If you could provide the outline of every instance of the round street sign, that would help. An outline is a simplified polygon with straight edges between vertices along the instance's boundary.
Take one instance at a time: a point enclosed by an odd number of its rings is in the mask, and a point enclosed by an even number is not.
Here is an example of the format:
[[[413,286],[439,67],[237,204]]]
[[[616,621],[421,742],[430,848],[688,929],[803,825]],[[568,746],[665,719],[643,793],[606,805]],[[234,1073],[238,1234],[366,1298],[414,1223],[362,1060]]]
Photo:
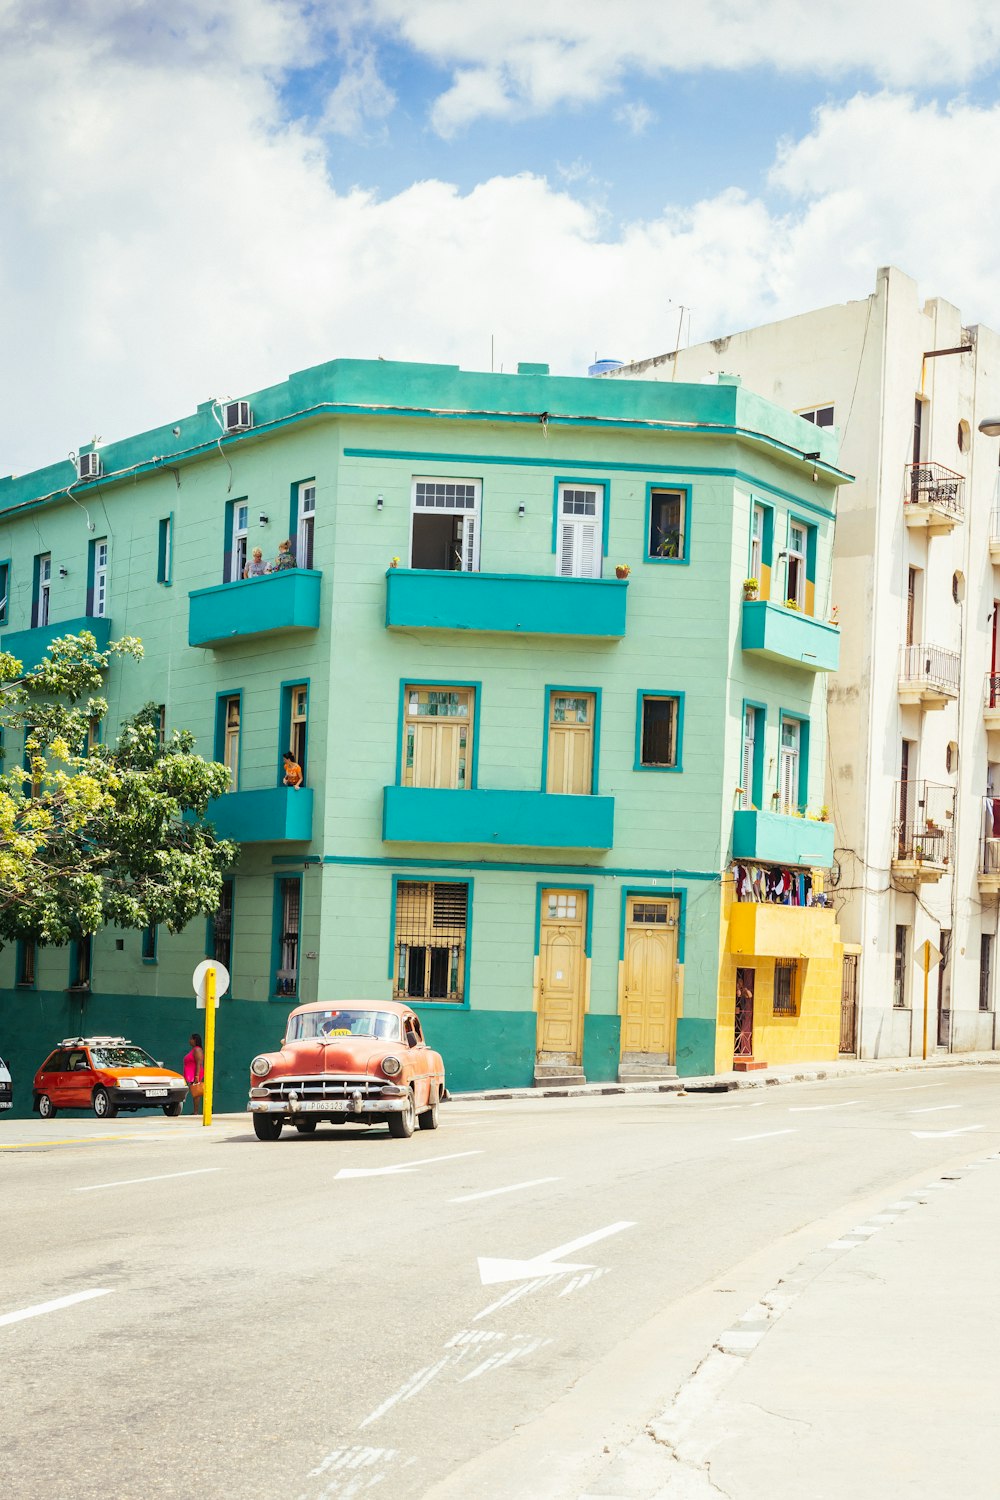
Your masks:
[[[194,991],[197,997],[197,1008],[205,1008],[205,980],[208,970],[213,967],[216,971],[216,1008],[218,1007],[219,997],[226,992],[230,984],[230,975],[228,969],[220,962],[206,959],[198,964],[193,973],[192,980]]]

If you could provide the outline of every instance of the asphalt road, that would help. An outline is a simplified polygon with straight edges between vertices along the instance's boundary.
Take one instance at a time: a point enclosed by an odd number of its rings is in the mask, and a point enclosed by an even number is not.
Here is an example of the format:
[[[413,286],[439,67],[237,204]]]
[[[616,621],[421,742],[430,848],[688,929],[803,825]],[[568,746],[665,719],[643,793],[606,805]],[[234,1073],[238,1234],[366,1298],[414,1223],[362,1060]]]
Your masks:
[[[346,1500],[367,1495],[457,1500],[576,1500],[582,1495],[653,1496],[654,1480],[629,1469],[629,1445],[687,1384],[722,1334],[785,1276],[910,1190],[1000,1146],[1000,1074],[973,1067],[781,1086],[721,1095],[629,1095],[594,1099],[453,1103],[441,1110],[442,1129],[394,1142],[384,1130],[332,1130],[260,1144],[241,1118],[201,1124],[155,1116],[0,1122],[0,1491],[22,1500],[149,1500]]]

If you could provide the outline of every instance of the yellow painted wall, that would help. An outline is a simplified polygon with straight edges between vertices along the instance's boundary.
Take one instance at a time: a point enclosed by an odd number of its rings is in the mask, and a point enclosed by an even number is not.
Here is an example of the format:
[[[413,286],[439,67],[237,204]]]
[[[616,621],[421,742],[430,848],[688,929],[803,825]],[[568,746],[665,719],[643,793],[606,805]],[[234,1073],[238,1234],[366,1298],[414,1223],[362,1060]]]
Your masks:
[[[730,913],[734,905],[734,885],[731,873],[724,878],[721,911],[720,956],[716,1044],[716,1071],[731,1071],[733,1064],[736,969],[741,966],[755,969],[753,1061],[769,1064],[836,1060],[839,1048],[843,945],[836,925],[831,956],[800,959],[801,952],[816,951],[816,919],[829,922],[823,909],[784,908],[781,915],[790,935],[788,958],[797,959],[799,968],[797,979],[798,1016],[774,1016],[773,1011],[775,956],[737,955],[730,954]],[[737,920],[745,922],[742,912]]]

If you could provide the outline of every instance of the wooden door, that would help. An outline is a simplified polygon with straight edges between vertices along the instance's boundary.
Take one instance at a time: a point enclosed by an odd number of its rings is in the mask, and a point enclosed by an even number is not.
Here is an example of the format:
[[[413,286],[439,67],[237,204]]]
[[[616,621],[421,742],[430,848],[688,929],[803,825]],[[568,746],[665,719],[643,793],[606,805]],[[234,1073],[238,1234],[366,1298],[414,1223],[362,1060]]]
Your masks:
[[[678,902],[647,897],[629,897],[626,922],[622,1024],[622,1053],[658,1054],[672,1061],[676,1023]]]
[[[558,692],[549,694],[549,715],[546,790],[553,793],[589,795],[593,788],[593,750],[595,695]]]
[[[579,1061],[582,1054],[583,1013],[585,994],[585,943],[587,908],[587,893],[578,891],[548,890],[542,893],[542,903],[539,950],[539,994],[537,1044],[538,1053],[558,1053]]]
[[[418,787],[463,788],[469,785],[474,694],[472,690],[414,687],[406,688],[405,737],[402,781],[404,785]]]

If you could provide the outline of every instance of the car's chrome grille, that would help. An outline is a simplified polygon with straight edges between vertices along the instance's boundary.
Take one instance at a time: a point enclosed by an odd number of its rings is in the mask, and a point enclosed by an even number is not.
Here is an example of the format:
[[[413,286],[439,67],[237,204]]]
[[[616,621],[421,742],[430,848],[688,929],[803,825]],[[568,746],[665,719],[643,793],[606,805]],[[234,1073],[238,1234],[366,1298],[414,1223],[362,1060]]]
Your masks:
[[[266,1090],[268,1098],[287,1101],[290,1092],[295,1092],[302,1101],[331,1100],[349,1100],[357,1093],[364,1099],[380,1097],[386,1082],[380,1080],[340,1075],[308,1075],[304,1077],[284,1077],[260,1080],[260,1086]]]

